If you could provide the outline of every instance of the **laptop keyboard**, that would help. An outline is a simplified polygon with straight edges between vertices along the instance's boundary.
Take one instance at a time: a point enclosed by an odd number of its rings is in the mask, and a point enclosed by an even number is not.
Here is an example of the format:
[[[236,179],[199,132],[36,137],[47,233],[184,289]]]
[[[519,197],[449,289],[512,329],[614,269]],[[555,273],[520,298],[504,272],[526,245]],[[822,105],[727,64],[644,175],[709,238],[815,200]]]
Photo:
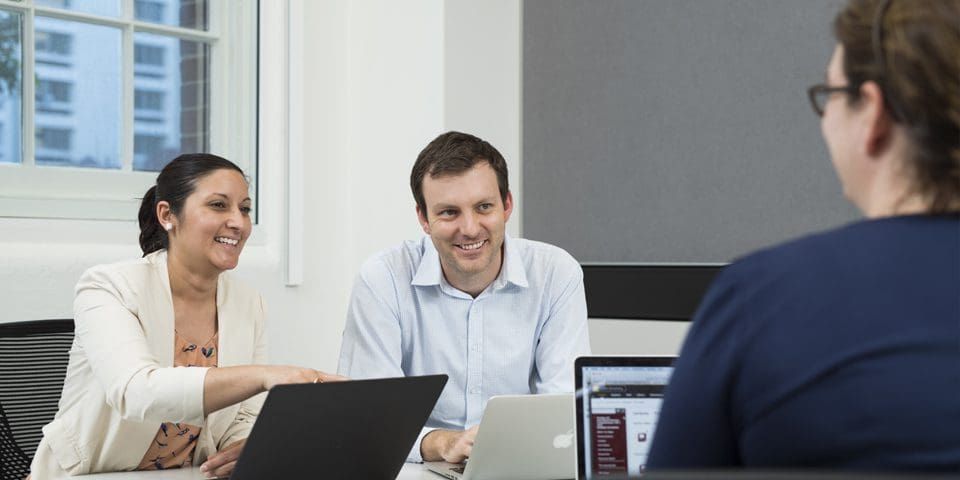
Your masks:
[[[458,473],[463,474],[465,470],[465,467],[461,466],[456,466],[458,467],[451,467],[450,470],[455,472]]]

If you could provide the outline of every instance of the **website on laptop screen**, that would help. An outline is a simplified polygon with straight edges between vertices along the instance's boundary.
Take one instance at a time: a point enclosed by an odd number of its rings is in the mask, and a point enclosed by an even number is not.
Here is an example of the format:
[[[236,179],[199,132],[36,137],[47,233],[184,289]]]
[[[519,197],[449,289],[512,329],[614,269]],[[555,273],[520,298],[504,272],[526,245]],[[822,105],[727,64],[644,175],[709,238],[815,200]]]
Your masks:
[[[586,478],[597,478],[607,476],[635,476],[644,471],[661,406],[664,390],[673,371],[673,367],[601,366],[584,366],[582,370],[583,402],[582,432],[586,432],[584,439]]]

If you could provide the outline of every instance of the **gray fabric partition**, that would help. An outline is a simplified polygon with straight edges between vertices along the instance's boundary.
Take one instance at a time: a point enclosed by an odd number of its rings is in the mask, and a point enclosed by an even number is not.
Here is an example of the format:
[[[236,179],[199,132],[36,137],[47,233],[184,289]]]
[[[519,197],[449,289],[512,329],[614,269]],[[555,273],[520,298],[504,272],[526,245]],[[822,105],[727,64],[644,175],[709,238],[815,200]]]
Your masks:
[[[842,1],[826,0],[525,0],[523,11],[523,236],[560,245],[583,262],[725,262],[754,249],[810,232],[846,223],[858,217],[856,210],[845,201],[804,90],[822,79],[834,45],[830,24]]]

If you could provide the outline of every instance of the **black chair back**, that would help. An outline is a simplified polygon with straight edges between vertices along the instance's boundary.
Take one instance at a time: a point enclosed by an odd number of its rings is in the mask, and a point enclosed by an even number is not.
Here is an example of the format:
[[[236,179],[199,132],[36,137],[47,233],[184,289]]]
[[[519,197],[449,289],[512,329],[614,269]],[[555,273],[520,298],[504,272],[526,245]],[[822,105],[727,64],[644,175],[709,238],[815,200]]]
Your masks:
[[[21,480],[29,474],[31,460],[15,442],[2,406],[0,406],[0,479],[5,480]]]
[[[29,472],[29,464],[42,437],[42,427],[52,421],[57,411],[74,336],[74,324],[72,320],[42,320],[28,322],[0,323],[0,478],[22,480]]]

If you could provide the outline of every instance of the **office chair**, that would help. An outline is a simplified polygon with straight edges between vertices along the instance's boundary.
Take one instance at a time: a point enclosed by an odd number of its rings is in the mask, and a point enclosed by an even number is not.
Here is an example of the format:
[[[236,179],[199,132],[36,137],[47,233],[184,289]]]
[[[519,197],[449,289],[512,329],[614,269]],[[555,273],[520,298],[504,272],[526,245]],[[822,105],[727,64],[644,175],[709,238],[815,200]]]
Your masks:
[[[30,472],[30,466],[31,460],[15,442],[4,411],[2,405],[0,405],[0,480],[23,480]]]
[[[21,480],[29,473],[29,465],[42,437],[42,427],[52,421],[57,410],[74,335],[74,324],[72,320],[42,320],[24,322],[0,323],[0,480],[14,479]]]

